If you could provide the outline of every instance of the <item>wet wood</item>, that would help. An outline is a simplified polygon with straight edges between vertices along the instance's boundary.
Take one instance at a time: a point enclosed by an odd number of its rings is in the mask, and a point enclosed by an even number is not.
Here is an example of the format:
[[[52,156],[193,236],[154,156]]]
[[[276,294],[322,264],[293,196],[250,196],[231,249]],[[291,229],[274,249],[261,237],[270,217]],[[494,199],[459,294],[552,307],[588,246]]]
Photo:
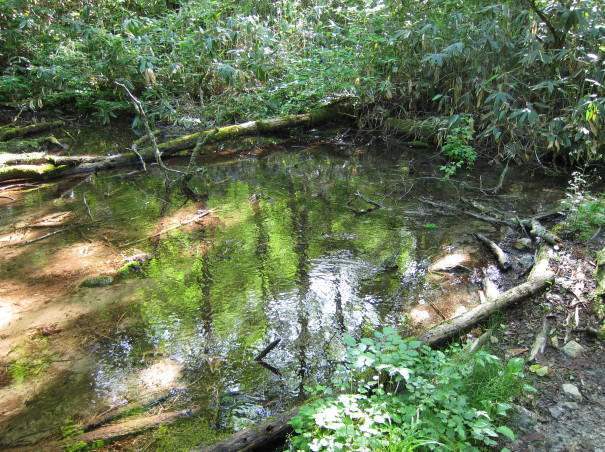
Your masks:
[[[281,342],[281,338],[278,338],[270,343],[263,351],[254,358],[255,361],[260,361],[272,350]]]
[[[502,270],[506,271],[511,268],[511,264],[508,257],[500,247],[495,243],[480,233],[476,233],[475,237],[485,245],[493,254],[495,256],[499,266]]]
[[[258,450],[271,450],[267,447],[283,440],[294,431],[289,422],[299,411],[301,407],[297,407],[279,415],[273,419],[266,421],[248,429],[235,433],[225,440],[217,443],[193,450],[190,452],[240,452]]]
[[[85,442],[89,444],[99,440],[112,440],[131,435],[163,425],[171,424],[180,418],[191,414],[191,410],[167,412],[155,415],[127,420],[102,427],[95,430],[78,435],[69,439],[70,443]]]

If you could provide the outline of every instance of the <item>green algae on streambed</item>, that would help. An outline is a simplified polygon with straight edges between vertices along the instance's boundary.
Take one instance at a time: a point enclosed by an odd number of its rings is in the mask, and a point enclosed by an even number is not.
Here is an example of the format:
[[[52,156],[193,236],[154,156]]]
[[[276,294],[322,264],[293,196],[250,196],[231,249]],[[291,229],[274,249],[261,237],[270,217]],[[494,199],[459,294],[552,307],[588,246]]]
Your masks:
[[[564,181],[552,179],[535,180],[509,172],[502,195],[481,199],[481,192],[439,178],[438,162],[427,159],[429,154],[385,145],[363,148],[327,146],[309,148],[295,147],[268,156],[209,166],[188,185],[200,201],[189,203],[176,186],[168,191],[159,170],[147,174],[131,169],[64,180],[27,193],[20,202],[0,207],[0,283],[0,349],[4,374],[0,381],[0,446],[12,447],[60,437],[61,427],[71,422],[88,425],[134,413],[193,408],[194,416],[186,421],[205,426],[200,443],[225,430],[240,429],[287,409],[305,398],[304,387],[329,381],[335,365],[344,355],[343,334],[370,335],[381,326],[392,325],[410,335],[477,305],[482,269],[505,288],[512,283],[501,277],[490,256],[470,234],[481,232],[500,242],[504,234],[486,222],[429,209],[418,197],[454,202],[468,195],[498,210],[524,216],[542,211],[564,195]],[[501,169],[478,165],[472,173],[460,177],[472,186],[496,186]],[[464,271],[429,272],[429,265],[456,251],[470,260]],[[111,286],[84,287],[81,282],[100,275],[114,276]],[[265,357],[265,368],[253,359],[277,337],[282,342]],[[118,269],[135,261],[141,265],[135,274],[118,273]],[[56,231],[39,242],[32,240]]]

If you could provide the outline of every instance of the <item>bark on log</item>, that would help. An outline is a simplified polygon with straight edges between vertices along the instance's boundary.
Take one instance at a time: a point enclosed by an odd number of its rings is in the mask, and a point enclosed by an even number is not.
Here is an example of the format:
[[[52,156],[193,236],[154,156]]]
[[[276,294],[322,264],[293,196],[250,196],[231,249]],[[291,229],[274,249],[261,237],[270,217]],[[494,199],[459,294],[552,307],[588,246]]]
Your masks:
[[[548,261],[551,255],[552,249],[548,247],[540,253],[536,262],[535,266],[526,282],[510,289],[503,293],[491,302],[483,304],[459,316],[441,323],[419,335],[418,339],[427,345],[433,347],[441,344],[461,334],[479,323],[483,322],[490,316],[496,312],[505,308],[523,299],[536,294],[545,289],[549,285],[554,282],[554,274],[548,267]]]
[[[0,141],[7,141],[11,139],[16,137],[23,136],[33,133],[37,133],[49,130],[53,128],[60,127],[64,125],[63,121],[53,121],[51,122],[44,122],[36,124],[32,124],[27,126],[20,126],[10,127],[3,129],[0,133]]]
[[[294,431],[289,422],[299,411],[301,407],[297,407],[279,415],[274,419],[265,422],[245,430],[236,433],[225,440],[218,443],[190,451],[192,452],[241,452],[257,450],[265,450],[268,446],[286,438],[286,436]]]

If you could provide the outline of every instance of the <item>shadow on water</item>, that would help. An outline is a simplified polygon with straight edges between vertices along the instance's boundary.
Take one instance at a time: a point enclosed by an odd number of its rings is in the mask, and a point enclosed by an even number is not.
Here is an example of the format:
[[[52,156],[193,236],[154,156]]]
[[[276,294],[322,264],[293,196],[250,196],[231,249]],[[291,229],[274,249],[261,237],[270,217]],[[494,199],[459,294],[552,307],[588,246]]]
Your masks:
[[[67,186],[56,185],[32,192],[22,204],[0,212],[0,234],[6,237],[47,213],[71,211],[80,222],[53,237],[27,246],[27,253],[14,246],[0,263],[3,276],[18,291],[19,282],[46,294],[40,295],[41,303],[51,307],[49,291],[56,290],[68,314],[57,320],[63,332],[44,340],[51,360],[39,373],[60,375],[23,398],[27,405],[22,409],[5,410],[0,430],[1,446],[33,443],[56,433],[71,419],[89,425],[132,411],[196,407],[196,417],[212,429],[240,429],[282,411],[305,398],[304,387],[327,382],[345,353],[343,334],[370,335],[381,326],[392,325],[408,335],[475,305],[479,276],[476,269],[462,274],[432,274],[427,270],[432,261],[451,250],[462,249],[474,256],[476,267],[487,266],[485,253],[469,234],[498,232],[488,224],[433,211],[417,200],[422,196],[449,201],[469,195],[460,184],[440,181],[438,165],[411,150],[390,148],[346,149],[327,146],[303,152],[279,153],[264,158],[211,166],[188,185],[196,195],[208,195],[205,205],[192,205],[175,189],[167,193],[160,173],[145,175],[130,171],[89,176]],[[560,196],[536,191],[526,179],[511,181],[510,195],[491,199],[493,207],[522,214],[539,209]],[[87,275],[99,273],[113,274],[131,256],[146,255],[142,273],[107,287],[83,288],[77,285]],[[482,180],[468,176],[468,184],[495,186],[500,172],[481,167]],[[37,375],[27,375],[2,387],[3,394],[19,393],[18,386],[37,380]],[[15,346],[2,364],[15,369],[19,349],[26,360],[26,346]],[[264,365],[253,360],[272,340],[282,340],[264,359]],[[180,227],[202,207],[211,211],[210,215]],[[62,346],[69,362],[58,370],[52,366],[62,359]],[[172,230],[151,240],[136,241],[175,226]]]

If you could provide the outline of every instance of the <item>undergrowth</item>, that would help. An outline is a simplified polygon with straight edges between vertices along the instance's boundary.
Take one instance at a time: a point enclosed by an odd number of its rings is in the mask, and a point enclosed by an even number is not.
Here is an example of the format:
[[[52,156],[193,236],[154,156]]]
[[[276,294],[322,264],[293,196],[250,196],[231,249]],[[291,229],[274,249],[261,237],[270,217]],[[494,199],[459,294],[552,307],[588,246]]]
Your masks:
[[[308,388],[317,398],[303,408],[291,422],[298,435],[291,439],[290,450],[303,451],[394,451],[428,450],[479,451],[498,444],[499,437],[514,440],[514,434],[505,424],[511,408],[509,401],[528,387],[523,382],[523,359],[514,358],[505,363],[495,356],[483,351],[468,353],[457,345],[443,351],[434,350],[414,340],[404,340],[391,328],[386,328],[381,332],[375,332],[375,339],[365,338],[358,342],[350,336],[344,337],[348,346],[347,363],[341,366],[329,387],[319,386],[314,390]]]
[[[566,213],[566,225],[570,232],[577,235],[581,239],[589,239],[594,232],[601,229],[605,224],[605,194],[595,195],[589,191],[591,184],[585,174],[579,171],[574,171],[567,192],[567,198],[563,201],[562,206]]]

